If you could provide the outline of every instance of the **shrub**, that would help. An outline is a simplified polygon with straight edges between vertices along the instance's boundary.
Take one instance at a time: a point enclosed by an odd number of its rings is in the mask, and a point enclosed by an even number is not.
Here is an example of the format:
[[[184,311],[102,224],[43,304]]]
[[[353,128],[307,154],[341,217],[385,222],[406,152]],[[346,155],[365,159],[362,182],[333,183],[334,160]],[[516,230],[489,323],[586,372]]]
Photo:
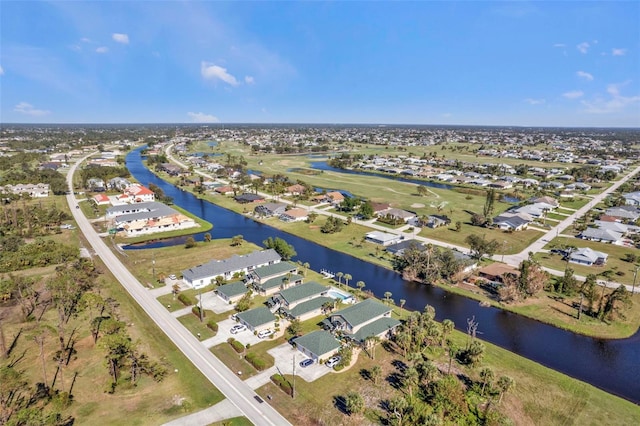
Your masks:
[[[184,293],[182,293],[178,295],[178,300],[186,306],[195,305],[195,300]]]
[[[198,306],[193,306],[192,308],[192,312],[196,317],[200,318],[200,307]],[[202,312],[202,317],[205,317],[206,315],[205,311]]]
[[[214,320],[211,320],[207,321],[207,327],[213,331],[216,332],[218,331],[218,324]]]
[[[281,375],[280,374],[276,374],[271,376],[271,380],[282,390],[290,396],[294,395],[293,394],[293,390],[290,383]]]
[[[227,341],[233,348],[237,353],[241,353],[244,352],[245,347],[244,346],[241,342],[238,341],[233,338],[229,338]]]
[[[248,353],[245,357],[245,358],[256,370],[261,371],[265,369],[266,368],[266,364],[265,360],[261,359],[257,354],[252,352],[253,353]]]

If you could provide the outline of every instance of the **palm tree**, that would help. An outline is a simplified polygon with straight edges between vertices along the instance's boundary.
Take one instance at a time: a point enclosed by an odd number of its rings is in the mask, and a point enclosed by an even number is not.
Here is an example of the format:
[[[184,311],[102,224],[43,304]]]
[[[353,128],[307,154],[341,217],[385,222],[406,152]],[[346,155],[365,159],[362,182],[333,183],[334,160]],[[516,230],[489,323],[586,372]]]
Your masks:
[[[386,291],[384,294],[385,301],[388,303],[389,302],[392,295],[393,294],[389,291]]]
[[[502,376],[498,379],[497,386],[500,393],[499,400],[498,402],[500,403],[502,399],[503,395],[511,389],[512,389],[515,384],[514,380],[511,377],[507,376]]]
[[[406,300],[404,299],[400,299],[399,302],[399,307],[402,309],[406,302]]]
[[[343,278],[345,279],[345,282],[348,288],[349,285],[349,281],[353,278],[352,277],[349,273],[345,273],[347,274],[344,274]]]
[[[363,288],[366,286],[364,281],[358,281],[356,284],[357,287],[361,293],[363,292]]]
[[[342,272],[338,272],[335,274],[338,279],[338,282],[341,286],[341,280],[344,274]]]
[[[454,322],[453,321],[449,319],[445,319],[442,323],[442,335],[441,346],[444,346],[445,343],[448,335],[452,332],[455,326]]]
[[[485,388],[487,384],[491,387],[491,383],[494,378],[494,372],[490,368],[486,367],[480,371],[480,376],[482,384],[481,393],[481,395],[484,395]]]
[[[303,264],[304,270],[304,276],[306,276],[307,272],[310,267],[310,264],[308,262],[304,262]]]

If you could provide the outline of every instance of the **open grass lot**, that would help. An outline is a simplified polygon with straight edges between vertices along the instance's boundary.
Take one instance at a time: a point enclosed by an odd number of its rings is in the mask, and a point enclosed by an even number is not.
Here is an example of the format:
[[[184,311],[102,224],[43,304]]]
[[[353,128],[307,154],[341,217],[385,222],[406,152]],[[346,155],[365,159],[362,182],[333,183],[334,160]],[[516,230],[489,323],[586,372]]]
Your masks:
[[[441,227],[435,229],[423,228],[419,235],[423,237],[430,238],[463,246],[468,246],[465,240],[468,235],[473,234],[485,235],[486,240],[490,240],[494,239],[499,242],[497,253],[500,254],[504,253],[507,254],[518,253],[535,241],[540,238],[542,232],[533,229],[529,229],[515,232],[506,232],[499,229],[492,229],[474,226],[464,223],[460,232]]]
[[[177,320],[195,336],[199,335],[202,340],[215,336],[216,333],[212,330],[206,325],[208,320],[214,316],[213,312],[209,310],[204,310],[205,315],[202,323],[196,315],[192,313],[179,317]]]
[[[250,420],[245,417],[235,417],[233,418],[227,419],[223,421],[210,424],[209,426],[252,426],[253,424]]]
[[[637,424],[640,420],[640,411],[636,405],[595,388],[485,342],[486,349],[482,367],[490,367],[498,375],[508,375],[516,381],[515,389],[506,395],[497,408],[517,425],[549,425],[556,424],[579,425],[620,425]],[[385,379],[377,385],[364,378],[362,371],[378,365],[383,369],[383,378],[396,371],[391,361],[402,359],[399,354],[377,347],[375,360],[370,359],[366,354],[360,353],[357,363],[350,368],[339,373],[330,373],[309,384],[300,378],[296,378],[296,398],[292,398],[270,383],[257,390],[264,399],[268,395],[272,396],[271,404],[296,425],[330,424],[355,425],[378,422],[378,416],[381,412],[380,400],[392,397],[395,391]],[[367,409],[365,419],[362,415],[348,416],[341,413],[335,404],[335,398],[346,395],[350,390],[360,393],[364,398]],[[440,348],[432,350],[429,357],[441,365],[447,365],[446,356]],[[474,380],[478,380],[479,367],[473,370],[457,365],[459,369]],[[453,337],[462,347],[466,339],[465,335],[455,332]],[[287,376],[290,382],[294,378]]]
[[[175,347],[125,292],[110,273],[97,260],[99,268],[104,272],[98,279],[102,295],[112,297],[118,305],[119,318],[128,324],[127,331],[133,341],[138,342],[138,350],[166,366],[168,372],[164,381],[157,383],[144,375],[134,388],[125,382],[117,388],[114,394],[108,394],[110,379],[105,362],[105,351],[95,345],[89,331],[89,319],[86,312],[71,320],[68,326],[76,328],[76,353],[64,372],[64,387],[68,390],[74,374],[78,373],[73,388],[73,404],[62,413],[74,416],[77,424],[135,425],[159,424],[193,411],[200,410],[220,401],[223,397]],[[11,340],[22,329],[13,353],[18,355],[24,353],[24,357],[18,365],[32,383],[42,380],[42,372],[38,349],[32,338],[49,325],[53,327],[45,339],[44,355],[49,383],[55,372],[53,357],[58,347],[54,328],[57,313],[52,309],[48,310],[39,322],[19,322],[8,305],[1,305],[0,310],[5,335]],[[46,278],[51,272],[50,268],[41,268],[29,272]],[[63,379],[59,377],[57,382],[61,384]]]
[[[217,357],[232,371],[236,372],[240,371],[243,378],[248,378],[257,374],[258,372],[250,363],[244,360],[244,355],[236,352],[228,342],[224,342],[209,349]]]
[[[627,247],[586,240],[559,236],[550,241],[544,249],[548,249],[570,245],[580,248],[588,247],[592,249],[609,254],[606,265],[600,266],[589,266],[569,263],[568,266],[572,268],[576,274],[585,276],[589,274],[593,274],[598,275],[605,271],[610,269],[616,271],[613,280],[625,284],[632,285],[635,268],[633,264],[622,260],[626,254],[638,255],[638,249],[631,247]],[[544,266],[562,271],[566,268],[567,264],[560,255],[548,253],[536,253],[535,258]]]

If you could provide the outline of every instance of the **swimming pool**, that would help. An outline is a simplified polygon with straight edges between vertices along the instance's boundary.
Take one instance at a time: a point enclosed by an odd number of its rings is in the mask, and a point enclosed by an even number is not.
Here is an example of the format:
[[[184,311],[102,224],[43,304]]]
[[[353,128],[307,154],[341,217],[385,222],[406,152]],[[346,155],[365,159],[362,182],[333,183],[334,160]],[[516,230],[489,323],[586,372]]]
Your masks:
[[[327,296],[335,299],[339,299],[343,301],[344,302],[353,300],[353,296],[348,294],[343,293],[333,289],[332,289],[327,292]]]

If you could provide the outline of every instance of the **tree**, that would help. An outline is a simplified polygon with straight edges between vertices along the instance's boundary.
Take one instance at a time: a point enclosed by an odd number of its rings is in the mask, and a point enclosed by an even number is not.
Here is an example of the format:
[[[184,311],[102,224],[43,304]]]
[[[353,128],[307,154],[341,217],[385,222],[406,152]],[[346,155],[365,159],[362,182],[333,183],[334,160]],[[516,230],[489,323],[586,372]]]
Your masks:
[[[418,385],[420,381],[420,377],[418,372],[415,367],[411,366],[406,369],[404,373],[403,380],[403,384],[405,388],[406,388],[411,398],[413,395],[413,389]]]
[[[615,312],[624,319],[623,308],[629,308],[631,304],[631,297],[629,292],[624,285],[621,285],[608,295],[604,297],[604,303],[601,303],[601,307],[598,313],[598,318],[602,320],[607,319],[611,319]]]
[[[444,346],[445,343],[449,334],[454,330],[455,326],[454,322],[452,320],[448,319],[444,319],[442,322],[441,327],[442,325],[442,331],[441,336],[442,334],[441,346]]]
[[[364,409],[364,400],[362,396],[358,393],[353,391],[347,393],[345,400],[345,408],[349,415],[361,413]]]
[[[298,336],[301,332],[302,331],[302,327],[299,319],[294,319],[287,328],[287,332],[293,337],[294,337]]]
[[[303,274],[305,277],[307,273],[307,272],[309,269],[310,268],[310,264],[308,262],[304,262],[302,266],[303,266],[304,269]]]
[[[278,237],[274,238],[270,237],[262,242],[264,246],[269,249],[273,249],[285,260],[289,260],[294,257],[295,257],[297,253],[292,245],[289,244],[284,240]]]
[[[373,383],[377,385],[379,381],[382,376],[382,370],[380,366],[378,365],[374,365],[369,372],[369,375]]]
[[[210,242],[212,238],[210,232],[209,234],[208,232],[204,234],[204,241],[206,242]]]
[[[231,238],[231,246],[236,247],[236,246],[240,246],[243,244],[244,240],[243,235],[237,235]]]
[[[344,276],[343,272],[338,272],[334,275],[338,278],[338,282],[341,286],[341,281],[343,276]]]
[[[499,400],[498,402],[500,403],[505,393],[512,389],[515,385],[515,382],[511,377],[507,376],[502,376],[498,379],[497,386],[497,387],[499,391]]]
[[[352,278],[352,277],[349,273],[345,273],[343,277],[345,281],[345,283],[347,287],[349,286],[349,282]]]
[[[399,305],[400,309],[402,309],[406,303],[406,300],[404,299],[400,299],[399,301]]]
[[[374,215],[374,211],[371,202],[367,200],[361,203],[359,211],[360,216],[363,220],[367,220],[371,219]]]
[[[427,187],[423,185],[418,185],[417,187],[417,191],[418,195],[423,196],[427,196],[429,193],[429,191]]]
[[[482,385],[481,390],[481,395],[484,395],[485,389],[487,385],[491,388],[493,379],[494,379],[494,371],[487,367],[484,368],[479,372]]]
[[[391,299],[392,293],[390,291],[386,291],[384,294],[385,301],[388,303],[390,302],[390,297]]]
[[[186,238],[185,243],[185,248],[187,249],[192,248],[196,246],[196,242],[194,238],[191,236],[190,236]]]
[[[487,241],[484,235],[480,236],[475,234],[471,234],[466,237],[465,241],[470,247],[473,258],[481,259],[484,255],[491,256],[494,254],[497,249],[499,245],[498,241],[494,239]]]
[[[356,284],[356,287],[360,290],[358,291],[362,292],[366,285],[364,281],[358,281]]]
[[[489,189],[487,192],[485,204],[483,210],[483,217],[488,218],[492,216],[494,211],[494,204],[496,196],[496,190],[494,189]]]

